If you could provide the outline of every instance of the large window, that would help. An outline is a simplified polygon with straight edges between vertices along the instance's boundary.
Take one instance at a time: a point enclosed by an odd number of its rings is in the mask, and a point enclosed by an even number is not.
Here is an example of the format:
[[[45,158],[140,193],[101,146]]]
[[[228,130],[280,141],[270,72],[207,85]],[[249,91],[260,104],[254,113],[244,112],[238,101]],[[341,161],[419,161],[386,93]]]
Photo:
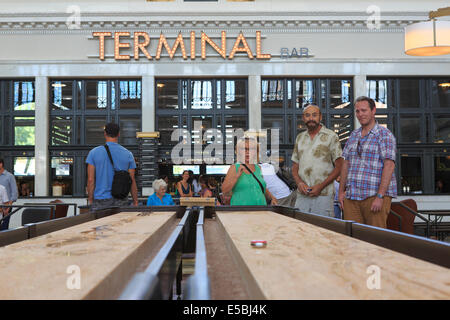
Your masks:
[[[324,79],[267,78],[262,80],[261,86],[262,110],[262,128],[267,129],[270,134],[271,129],[278,129],[280,138],[280,153],[290,154],[297,135],[306,128],[302,120],[302,108],[309,104],[315,104],[319,106],[322,112],[323,119],[322,123],[328,128],[335,131],[343,146],[353,129],[352,94],[352,79]],[[288,166],[290,163],[289,156],[285,156]]]
[[[50,154],[51,178],[50,193],[52,185],[61,185],[65,195],[85,196],[86,177],[85,159],[88,153],[93,147],[104,144],[103,127],[108,122],[114,122],[119,124],[121,128],[119,143],[136,153],[137,149],[136,132],[141,131],[142,85],[140,79],[98,79],[81,80],[53,79],[50,83]]]
[[[32,193],[34,189],[33,181],[34,177],[34,156],[35,134],[35,84],[33,80],[29,79],[14,79],[12,80],[0,80],[0,156],[5,160],[5,168],[10,172],[15,173],[19,184],[24,181],[28,183]]]
[[[212,136],[205,135],[206,130],[213,128],[219,130],[222,135],[222,139],[226,136],[230,136],[234,129],[240,128],[248,130],[248,106],[247,79],[157,79],[156,84],[156,126],[161,135],[162,148],[168,148],[178,143],[171,140],[172,132],[176,129],[186,129],[190,133],[193,144],[200,142],[206,144],[212,142]],[[194,126],[201,121],[200,131]]]
[[[450,78],[367,78],[368,96],[376,100],[377,106],[377,119],[380,124],[389,128],[396,137],[398,152],[396,171],[397,171],[398,190],[400,194],[417,194],[450,193],[446,182],[449,178],[448,173],[448,160],[450,153]]]

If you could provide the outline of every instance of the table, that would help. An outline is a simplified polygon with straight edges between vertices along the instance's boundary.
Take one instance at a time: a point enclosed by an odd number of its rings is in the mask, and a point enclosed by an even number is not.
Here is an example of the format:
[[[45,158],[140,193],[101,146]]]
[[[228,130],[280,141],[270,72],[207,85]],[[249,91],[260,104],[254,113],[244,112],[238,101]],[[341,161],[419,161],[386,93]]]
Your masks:
[[[404,299],[450,299],[450,269],[433,264],[310,224],[268,211],[238,212],[216,212],[216,218],[223,228],[227,245],[233,253],[252,299]],[[380,273],[380,289],[369,289],[368,284],[378,266]],[[258,249],[250,246],[250,241],[259,239],[267,240],[267,247]]]
[[[0,267],[5,280],[0,282],[0,299],[110,299],[117,298],[126,284],[128,279],[132,277],[144,258],[147,259],[148,253],[160,248],[159,244],[176,224],[175,211],[171,212],[123,212],[43,235],[39,237],[19,242],[0,248]],[[74,275],[79,271],[80,288],[70,287],[69,282],[76,286]]]
[[[434,224],[435,235],[438,240],[444,240],[445,239],[440,239],[438,230],[439,228],[439,224],[443,223],[442,222],[443,217],[448,216],[450,216],[450,210],[419,210],[420,213],[428,215],[428,219],[431,223],[432,228]],[[431,216],[434,216],[434,220],[431,219]]]

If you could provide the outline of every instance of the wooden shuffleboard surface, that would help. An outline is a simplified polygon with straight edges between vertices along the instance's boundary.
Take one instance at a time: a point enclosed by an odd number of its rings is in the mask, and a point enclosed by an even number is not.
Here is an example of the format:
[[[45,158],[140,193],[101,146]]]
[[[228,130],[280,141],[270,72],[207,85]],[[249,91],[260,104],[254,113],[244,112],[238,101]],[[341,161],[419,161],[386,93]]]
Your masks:
[[[175,212],[123,212],[58,231],[0,248],[0,269],[4,278],[0,283],[0,299],[109,299],[118,297],[125,286],[142,262],[154,248],[161,238],[165,237],[176,224]]]
[[[217,212],[216,217],[225,234],[227,244],[233,258],[238,265],[249,295],[253,299],[450,299],[450,269],[442,267],[420,260],[337,233],[300,221],[271,212]],[[255,248],[250,245],[251,240],[267,240],[267,248]]]

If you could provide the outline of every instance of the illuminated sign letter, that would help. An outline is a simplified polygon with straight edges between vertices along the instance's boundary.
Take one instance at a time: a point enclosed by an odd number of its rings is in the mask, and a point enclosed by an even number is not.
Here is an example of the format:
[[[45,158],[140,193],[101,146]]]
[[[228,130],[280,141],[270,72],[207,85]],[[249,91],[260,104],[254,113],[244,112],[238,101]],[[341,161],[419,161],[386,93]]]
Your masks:
[[[108,36],[108,37],[111,36],[111,32],[94,32],[92,33],[93,37],[99,37],[99,54],[100,60],[104,60],[105,58],[105,37]]]
[[[221,35],[221,48],[220,48],[203,32],[202,31],[201,40],[201,57],[202,59],[206,59],[206,42],[208,42],[225,60],[226,58],[226,32],[222,30]]]
[[[249,59],[253,59],[254,57],[243,34],[242,35],[242,31],[237,38],[234,45],[232,50],[229,55],[229,60],[233,59],[236,52],[246,52],[249,58]],[[242,42],[243,46],[244,47],[239,47],[240,42]]]
[[[127,55],[120,55],[120,48],[129,48],[131,44],[127,43],[120,43],[120,36],[130,36],[130,32],[117,32],[114,34],[115,50],[115,59],[118,60],[129,60],[131,56]]]
[[[187,58],[184,42],[183,38],[181,33],[179,33],[177,38],[172,48],[170,48],[164,35],[162,34],[161,33],[157,49],[156,60],[160,59],[163,44],[169,54],[170,58],[173,59],[175,53],[178,47],[179,46],[180,46],[183,58],[184,59],[186,60]]]
[[[256,58],[259,59],[271,59],[271,54],[262,54],[261,51],[261,31],[256,31]]]
[[[190,35],[191,47],[191,60],[195,60],[196,56],[196,52],[195,35],[195,31],[191,31]]]
[[[150,38],[146,32],[135,32],[134,35],[134,58],[135,60],[139,60],[139,50],[140,50],[144,53],[148,60],[152,59],[151,55],[149,54],[146,48],[149,44],[150,42]],[[144,42],[139,42],[139,37],[143,37],[144,38]]]

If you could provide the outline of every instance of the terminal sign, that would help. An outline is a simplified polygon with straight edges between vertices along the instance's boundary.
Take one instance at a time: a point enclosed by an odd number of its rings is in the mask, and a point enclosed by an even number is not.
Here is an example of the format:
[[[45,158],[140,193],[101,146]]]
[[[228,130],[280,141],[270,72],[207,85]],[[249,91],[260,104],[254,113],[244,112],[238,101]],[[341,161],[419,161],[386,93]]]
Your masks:
[[[168,52],[170,59],[173,59],[177,50],[179,49],[184,60],[188,60],[188,53],[186,49],[185,41],[182,34],[179,33],[173,45],[170,46],[164,34],[162,32],[159,37],[157,49],[154,58],[147,50],[151,40],[147,32],[134,32],[133,36],[128,32],[96,32],[92,32],[93,38],[98,38],[99,44],[99,56],[100,60],[105,60],[105,42],[107,38],[114,37],[114,60],[129,60],[133,57],[130,55],[121,54],[121,49],[131,48],[131,44],[126,42],[121,42],[124,38],[133,38],[134,59],[138,61],[142,52],[148,60],[159,60],[164,49]],[[254,54],[242,32],[236,37],[232,50],[227,53],[226,46],[226,39],[227,41],[226,31],[221,31],[221,41],[220,45],[216,44],[206,33],[202,32],[200,36],[201,44],[201,59],[206,59],[206,48],[207,44],[213,48],[223,59],[233,59],[237,53],[245,53],[249,59],[270,59],[272,55],[262,53],[261,40],[261,32],[256,30],[256,46]],[[196,50],[196,32],[191,30],[189,38],[189,58],[194,61],[197,55]]]

